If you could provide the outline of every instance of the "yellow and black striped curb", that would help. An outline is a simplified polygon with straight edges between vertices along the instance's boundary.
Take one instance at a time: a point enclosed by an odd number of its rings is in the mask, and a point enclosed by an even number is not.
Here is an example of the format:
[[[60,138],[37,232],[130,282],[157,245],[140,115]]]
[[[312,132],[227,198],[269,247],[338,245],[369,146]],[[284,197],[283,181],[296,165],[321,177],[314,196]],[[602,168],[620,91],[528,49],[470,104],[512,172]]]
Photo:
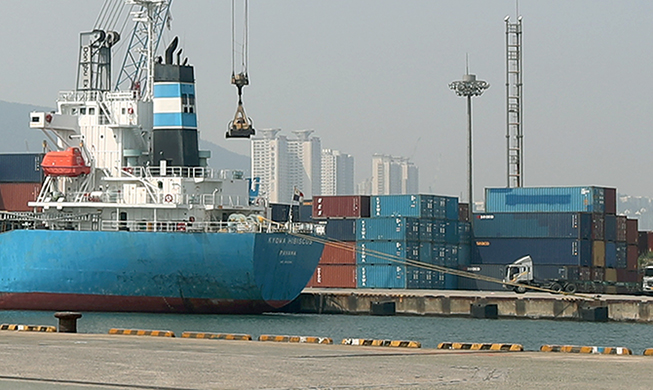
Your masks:
[[[512,344],[490,343],[465,343],[449,342],[439,343],[437,349],[462,350],[475,350],[502,351],[519,352],[524,351],[523,345],[519,344]]]
[[[646,348],[644,352],[643,355],[648,356],[653,356],[653,348],[648,348],[647,350]]]
[[[148,330],[121,329],[113,328],[109,330],[109,334],[118,335],[129,335],[146,336],[169,337],[175,337],[174,332],[170,331]]]
[[[31,325],[9,324],[0,324],[0,330],[24,331],[43,332],[56,332],[57,330],[55,326],[47,326]]]
[[[181,336],[183,338],[213,339],[232,340],[240,340],[247,341],[252,340],[252,336],[247,334],[232,334],[214,333],[192,332],[183,332]]]
[[[341,345],[369,346],[396,347],[409,348],[421,348],[421,343],[414,341],[392,340],[361,339],[351,338],[347,338],[342,340]]]
[[[623,347],[608,347],[586,346],[558,345],[542,345],[540,349],[541,352],[553,352],[576,353],[599,354],[633,355],[630,349]]]
[[[258,341],[286,342],[297,343],[304,343],[327,344],[333,344],[333,340],[331,338],[323,337],[301,336],[294,336],[272,335],[260,335]]]

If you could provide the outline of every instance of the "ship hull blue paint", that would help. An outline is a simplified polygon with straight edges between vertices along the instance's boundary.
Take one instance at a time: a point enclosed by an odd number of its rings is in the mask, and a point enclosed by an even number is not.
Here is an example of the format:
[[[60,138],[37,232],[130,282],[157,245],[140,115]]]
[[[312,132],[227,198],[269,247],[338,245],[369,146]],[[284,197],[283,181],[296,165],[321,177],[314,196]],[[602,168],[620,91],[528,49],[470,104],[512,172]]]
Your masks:
[[[259,312],[283,306],[298,296],[314,272],[322,252],[323,244],[281,233],[194,233],[15,230],[0,234],[0,309],[73,310],[224,313]]]

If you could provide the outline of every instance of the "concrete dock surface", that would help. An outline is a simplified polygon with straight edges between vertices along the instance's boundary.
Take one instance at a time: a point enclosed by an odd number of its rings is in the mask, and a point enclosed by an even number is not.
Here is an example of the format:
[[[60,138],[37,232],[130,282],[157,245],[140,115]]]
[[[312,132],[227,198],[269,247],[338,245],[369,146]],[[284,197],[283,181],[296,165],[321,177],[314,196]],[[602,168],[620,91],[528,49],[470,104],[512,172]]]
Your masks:
[[[31,390],[54,389],[323,389],[543,389],[559,387],[578,389],[648,389],[653,387],[653,376],[650,372],[653,357],[530,352],[446,351],[431,349],[419,349],[263,342],[110,335],[17,332],[1,332],[0,337],[0,389]]]

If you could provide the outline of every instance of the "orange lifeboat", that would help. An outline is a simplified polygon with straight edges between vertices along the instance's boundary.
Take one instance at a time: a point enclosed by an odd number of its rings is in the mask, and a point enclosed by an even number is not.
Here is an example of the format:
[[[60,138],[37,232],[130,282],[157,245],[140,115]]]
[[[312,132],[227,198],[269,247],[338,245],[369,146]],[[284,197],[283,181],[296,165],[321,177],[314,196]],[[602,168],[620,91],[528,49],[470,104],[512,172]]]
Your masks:
[[[57,176],[76,177],[82,174],[90,174],[90,167],[85,165],[84,159],[79,148],[72,147],[62,151],[52,151],[45,154],[42,163],[42,167],[45,174],[49,176]]]

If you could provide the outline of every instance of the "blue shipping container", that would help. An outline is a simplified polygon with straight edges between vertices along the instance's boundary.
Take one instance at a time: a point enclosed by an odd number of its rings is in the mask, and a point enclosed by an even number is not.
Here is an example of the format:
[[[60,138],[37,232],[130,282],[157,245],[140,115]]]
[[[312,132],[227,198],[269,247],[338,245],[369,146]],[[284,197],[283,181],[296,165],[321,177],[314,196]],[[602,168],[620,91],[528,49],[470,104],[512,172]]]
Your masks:
[[[623,242],[617,242],[615,252],[616,250],[616,261],[615,268],[622,269],[628,268],[627,267],[627,243]]]
[[[605,213],[605,188],[589,186],[587,187],[541,187],[519,188],[485,188],[485,209],[487,213],[510,212],[586,212]]]
[[[362,218],[357,220],[357,229],[356,240],[414,240],[416,241],[420,239],[420,220],[415,218],[389,217],[391,218]]]
[[[357,249],[356,257],[357,259],[357,264],[397,264],[402,261],[409,260],[420,261],[420,243],[415,241],[357,241],[356,245]]]
[[[408,289],[440,289],[444,288],[444,278],[441,277],[439,272],[435,271],[411,266],[406,266],[406,283]]]
[[[432,262],[433,248],[432,250],[433,244],[430,242],[419,241],[419,261],[425,263],[431,264]]]
[[[459,218],[459,199],[454,197],[446,197],[446,208],[445,219],[452,220],[458,220]]]
[[[433,218],[433,196],[423,195],[382,195],[380,196],[372,196],[370,200],[370,211],[371,217],[404,217]]]
[[[471,241],[471,223],[469,222],[462,221],[458,221],[458,231],[459,243],[462,244],[469,244]]]
[[[429,218],[425,218],[423,219],[419,219],[419,240],[422,241],[429,241],[429,242],[433,240],[433,220]]]
[[[500,264],[507,265],[524,256],[530,255],[535,265],[559,265],[590,266],[592,262],[592,249],[591,241],[587,240],[557,238],[497,238],[493,239],[474,239],[474,252],[472,262],[476,264]]]
[[[458,288],[458,276],[450,274],[443,274],[444,278],[444,289],[447,290],[457,290]]]
[[[386,265],[382,264],[378,265],[357,265],[357,288],[393,288],[402,289],[406,288],[406,268],[402,265]]]
[[[537,213],[494,213],[474,214],[474,237],[479,238],[567,238],[590,239],[592,231],[592,213]]]
[[[616,215],[605,215],[604,224],[604,237],[605,241],[617,241],[617,219]]]
[[[44,154],[40,153],[16,153],[14,154],[0,154],[0,182],[7,183],[42,183],[44,178],[41,164]]]
[[[469,244],[460,244],[458,250],[458,262],[459,266],[465,266],[471,264],[471,245]]]
[[[459,246],[454,244],[438,244],[434,243],[433,245],[432,264],[449,267],[458,267],[459,261]]]

